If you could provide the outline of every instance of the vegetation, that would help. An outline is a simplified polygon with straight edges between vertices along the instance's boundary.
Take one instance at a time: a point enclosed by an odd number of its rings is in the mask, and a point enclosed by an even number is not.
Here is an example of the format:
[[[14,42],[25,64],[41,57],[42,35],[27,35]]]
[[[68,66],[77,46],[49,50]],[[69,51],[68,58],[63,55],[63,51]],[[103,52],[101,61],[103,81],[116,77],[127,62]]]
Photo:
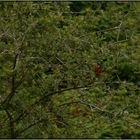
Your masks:
[[[0,92],[0,137],[3,138],[140,138],[140,95],[139,97],[140,89],[140,31],[140,16],[139,11],[140,7],[140,3],[118,2],[19,2],[1,2],[0,5]],[[97,64],[102,68],[97,70]]]

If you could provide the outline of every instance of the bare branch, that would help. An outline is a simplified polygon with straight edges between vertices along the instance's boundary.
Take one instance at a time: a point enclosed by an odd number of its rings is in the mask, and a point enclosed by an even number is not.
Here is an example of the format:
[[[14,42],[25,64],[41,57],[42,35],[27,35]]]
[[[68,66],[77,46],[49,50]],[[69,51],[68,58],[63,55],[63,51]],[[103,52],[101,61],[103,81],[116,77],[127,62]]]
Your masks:
[[[102,109],[93,104],[86,102],[82,100],[79,100],[79,102],[90,107],[91,111],[93,108],[101,112],[111,114],[109,115],[113,115],[113,113],[107,110]]]

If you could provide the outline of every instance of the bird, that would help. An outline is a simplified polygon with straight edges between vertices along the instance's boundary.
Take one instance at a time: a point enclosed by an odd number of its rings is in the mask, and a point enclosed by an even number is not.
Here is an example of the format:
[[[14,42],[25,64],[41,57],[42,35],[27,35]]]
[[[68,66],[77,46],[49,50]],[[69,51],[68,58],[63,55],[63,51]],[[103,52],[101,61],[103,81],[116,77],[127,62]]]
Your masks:
[[[98,63],[95,67],[96,80],[99,80],[99,76],[102,71],[102,68]]]
[[[96,75],[99,75],[102,71],[102,70],[101,66],[97,64],[95,67],[95,71]]]
[[[95,67],[96,80],[99,80],[99,75],[104,71],[103,68],[103,62],[107,60],[105,59],[101,60],[103,61],[97,62],[97,63]]]

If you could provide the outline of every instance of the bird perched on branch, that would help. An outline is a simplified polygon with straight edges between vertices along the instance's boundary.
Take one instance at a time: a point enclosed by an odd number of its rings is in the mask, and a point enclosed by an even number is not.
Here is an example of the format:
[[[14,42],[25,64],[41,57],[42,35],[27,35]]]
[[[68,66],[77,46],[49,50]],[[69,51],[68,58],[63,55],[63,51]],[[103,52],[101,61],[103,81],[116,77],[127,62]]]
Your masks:
[[[99,76],[102,71],[102,67],[101,66],[97,64],[95,67],[96,80],[99,80]]]
[[[102,68],[98,63],[95,67],[95,71],[96,75],[98,75],[102,72]]]
[[[103,61],[97,62],[97,63],[95,67],[96,80],[99,80],[99,75],[104,71],[103,66],[103,62],[107,60],[105,59],[101,60]]]

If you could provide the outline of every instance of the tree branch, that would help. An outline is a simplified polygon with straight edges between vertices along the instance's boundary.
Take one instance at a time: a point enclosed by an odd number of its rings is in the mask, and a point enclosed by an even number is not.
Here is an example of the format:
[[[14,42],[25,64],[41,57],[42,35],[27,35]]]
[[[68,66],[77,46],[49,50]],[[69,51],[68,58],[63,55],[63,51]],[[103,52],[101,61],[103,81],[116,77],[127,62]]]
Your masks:
[[[19,131],[16,131],[16,137],[17,137],[22,134],[22,133],[26,131],[32,127],[44,121],[45,120],[47,119],[42,118],[44,119],[41,119],[31,124]]]
[[[89,106],[92,111],[92,108],[94,108],[99,111],[105,113],[109,114],[114,116],[115,115],[111,112],[107,110],[102,109],[93,104],[86,102],[82,100],[79,100],[80,103],[85,105]]]
[[[28,107],[28,109],[26,109],[13,121],[15,122],[19,121],[19,120],[27,115],[28,115],[28,111],[30,110],[30,111],[37,105],[47,98],[49,98],[49,97],[59,93],[62,93],[66,91],[75,90],[85,88],[90,87],[93,85],[89,85],[85,86],[73,87],[61,90],[48,94],[45,92],[43,96],[41,97]]]
[[[10,137],[12,138],[15,138],[15,131],[13,119],[12,115],[11,115],[7,109],[5,109],[5,111],[8,117],[9,121]]]
[[[28,116],[28,112],[32,110],[35,106],[39,104],[43,101],[50,97],[51,96],[61,93],[65,92],[66,91],[76,90],[78,89],[82,89],[86,88],[85,89],[93,86],[94,84],[94,86],[100,84],[110,84],[115,83],[119,84],[117,83],[123,83],[119,81],[115,81],[117,82],[95,82],[88,85],[87,85],[76,87],[67,88],[62,90],[56,91],[49,94],[46,93],[48,92],[44,92],[44,95],[37,100],[28,107],[28,109],[23,110],[23,111],[14,121],[16,122],[20,120],[21,120],[21,118],[26,117],[27,114]],[[101,112],[111,113],[111,112],[103,110],[99,108],[94,105],[90,105],[82,101],[82,102],[80,103],[85,104],[89,106],[98,110]]]
[[[15,93],[15,82],[16,74],[14,70],[16,67],[17,62],[18,54],[16,54],[13,61],[13,66],[12,71],[13,71],[11,83],[11,92],[10,93],[2,103],[2,106],[6,104],[7,102],[8,104],[10,100],[11,100]]]

